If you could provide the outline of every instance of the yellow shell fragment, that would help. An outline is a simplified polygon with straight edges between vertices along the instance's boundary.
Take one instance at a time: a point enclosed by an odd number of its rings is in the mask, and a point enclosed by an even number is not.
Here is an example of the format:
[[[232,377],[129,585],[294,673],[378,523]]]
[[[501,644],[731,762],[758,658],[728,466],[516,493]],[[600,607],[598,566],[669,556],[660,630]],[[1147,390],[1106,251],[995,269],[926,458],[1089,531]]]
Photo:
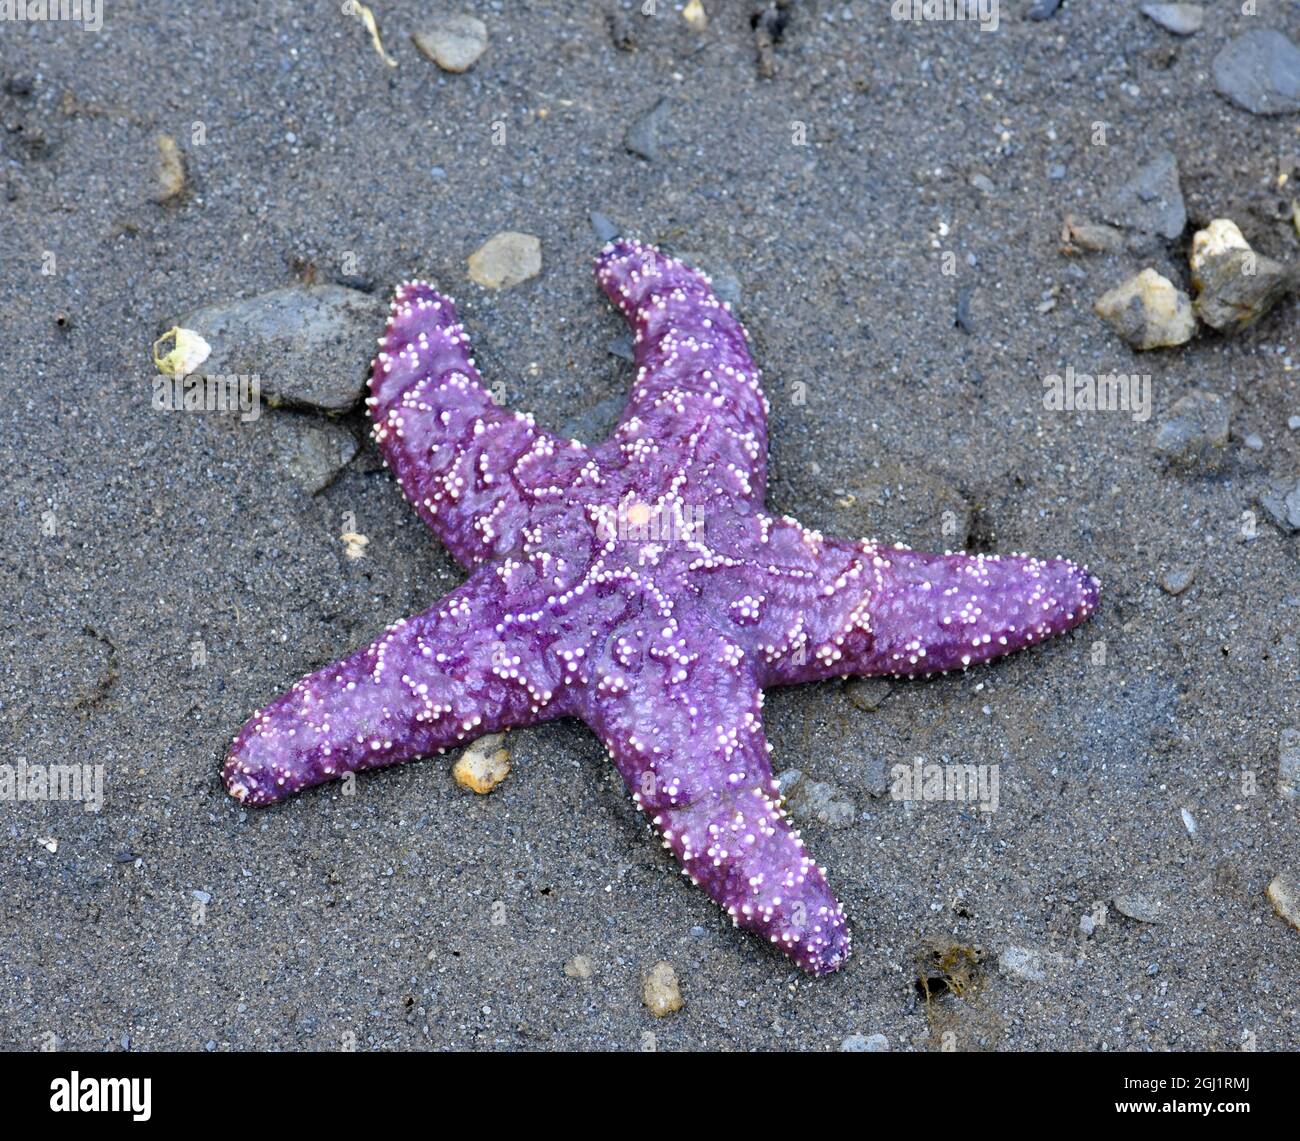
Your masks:
[[[202,336],[195,331],[179,327],[172,327],[154,342],[152,353],[154,363],[159,372],[170,377],[184,377],[194,372],[211,355],[211,347]],[[160,348],[170,340],[174,342],[170,351],[160,355]]]
[[[504,732],[481,737],[467,746],[453,767],[452,775],[460,786],[479,794],[487,794],[503,781],[509,773],[509,751],[502,746],[505,738]]]
[[[339,538],[345,545],[345,553],[349,559],[355,560],[364,557],[365,549],[369,541],[366,535],[356,532],[348,531],[341,534]]]

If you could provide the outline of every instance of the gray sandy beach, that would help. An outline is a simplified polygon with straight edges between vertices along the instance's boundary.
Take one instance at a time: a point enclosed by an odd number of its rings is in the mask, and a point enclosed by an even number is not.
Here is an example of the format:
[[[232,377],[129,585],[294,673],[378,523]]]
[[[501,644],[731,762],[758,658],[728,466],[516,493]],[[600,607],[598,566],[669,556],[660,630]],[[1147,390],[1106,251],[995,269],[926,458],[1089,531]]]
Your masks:
[[[1194,299],[1189,257],[1196,231],[1230,218],[1257,254],[1292,269],[1300,259],[1300,66],[1263,29],[1300,44],[1300,3],[1207,3],[1185,35],[1123,3],[1005,1],[993,20],[901,20],[889,2],[623,2],[374,0],[377,45],[356,7],[329,0],[173,4],[106,0],[100,19],[0,21],[0,454],[8,542],[0,546],[0,792],[0,1047],[24,1050],[1294,1050],[1300,1048],[1300,882],[1300,301],[1283,295],[1235,335],[1198,321],[1186,343],[1139,352],[1092,309],[1099,297],[1149,267]],[[487,796],[458,786],[449,754],[313,790],[267,810],[228,797],[217,773],[230,739],[256,707],[455,587],[465,575],[405,502],[369,436],[360,397],[391,289],[407,277],[429,278],[457,300],[486,384],[542,424],[588,440],[610,431],[633,377],[625,327],[592,282],[593,213],[706,269],[745,321],[771,403],[769,506],[825,531],[932,548],[1063,556],[1086,563],[1103,583],[1099,612],[1077,631],[999,662],[933,680],[828,682],[768,692],[766,728],[792,813],[852,920],[855,954],[837,974],[815,979],[730,922],[660,848],[593,733],[571,720],[509,733],[510,775]],[[226,410],[178,409],[158,399],[155,338],[199,313],[227,330],[209,367],[258,377],[260,401]],[[541,270],[497,289],[473,280],[469,257],[501,231],[536,237]],[[1106,375],[1124,406],[1054,403],[1054,379]],[[918,770],[977,775],[973,795],[898,796]],[[682,1008],[655,1018],[642,980],[661,961],[677,974]],[[486,32],[447,34],[446,14],[473,13]],[[248,298],[273,330],[247,336]],[[278,319],[262,296],[289,289]]]

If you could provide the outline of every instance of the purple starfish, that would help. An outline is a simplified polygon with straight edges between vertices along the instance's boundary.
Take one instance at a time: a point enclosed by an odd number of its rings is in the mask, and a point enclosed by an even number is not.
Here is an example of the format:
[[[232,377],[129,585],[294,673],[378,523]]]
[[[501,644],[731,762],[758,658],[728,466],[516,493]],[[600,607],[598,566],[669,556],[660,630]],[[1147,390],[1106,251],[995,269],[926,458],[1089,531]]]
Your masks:
[[[633,795],[684,869],[742,927],[759,932],[811,973],[834,971],[849,956],[850,934],[841,908],[780,807],[762,726],[763,688],[846,675],[927,675],[986,661],[1070,629],[1096,609],[1099,583],[1068,560],[916,553],[904,547],[827,537],[764,511],[767,405],[741,326],[700,273],[642,243],[620,238],[605,247],[594,266],[599,283],[634,328],[638,371],[628,404],[612,437],[593,448],[540,431],[531,416],[500,409],[482,385],[452,303],[423,281],[399,286],[370,382],[374,435],[405,496],[471,576],[427,612],[394,624],[373,644],[302,679],[245,723],[231,746],[222,774],[231,794],[248,805],[268,804],[323,781],[445,750],[483,734],[570,715],[582,718],[602,739]]]

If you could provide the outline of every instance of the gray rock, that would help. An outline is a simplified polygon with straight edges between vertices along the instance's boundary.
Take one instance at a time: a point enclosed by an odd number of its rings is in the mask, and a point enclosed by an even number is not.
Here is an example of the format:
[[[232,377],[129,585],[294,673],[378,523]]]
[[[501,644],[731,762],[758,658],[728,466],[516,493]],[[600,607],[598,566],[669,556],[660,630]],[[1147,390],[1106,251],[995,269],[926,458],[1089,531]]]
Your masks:
[[[635,344],[633,334],[621,334],[610,339],[606,346],[608,353],[630,362],[635,362]]]
[[[999,964],[1002,969],[1013,976],[1035,983],[1046,983],[1049,978],[1062,972],[1065,966],[1064,957],[1058,953],[1009,945],[999,955]]]
[[[1197,331],[1190,299],[1171,282],[1152,269],[1148,268],[1106,293],[1093,304],[1094,312],[1109,324],[1126,343],[1138,351],[1181,345],[1191,339]]]
[[[1254,324],[1295,286],[1295,277],[1285,265],[1252,250],[1237,226],[1230,219],[1214,219],[1207,228],[1195,233],[1190,261],[1193,284],[1198,292],[1194,304],[1197,315],[1205,324],[1229,336]]]
[[[1190,36],[1202,28],[1204,21],[1204,9],[1200,4],[1186,3],[1145,3],[1141,9],[1143,14],[1168,31],[1181,36]]]
[[[659,154],[659,144],[658,133],[667,115],[668,104],[666,99],[661,98],[651,108],[636,119],[625,134],[624,145],[628,151],[651,162],[655,161]]]
[[[1259,496],[1260,505],[1278,528],[1288,535],[1300,530],[1300,481],[1287,477],[1271,479]]]
[[[1288,418],[1287,425],[1290,430],[1296,430],[1300,429],[1300,416],[1292,416]]]
[[[313,496],[328,487],[342,470],[357,455],[358,445],[351,431],[342,425],[295,415],[276,415],[271,417],[268,428],[272,449],[278,462],[296,483]]]
[[[472,16],[460,14],[448,14],[437,18],[423,28],[413,33],[412,38],[419,50],[442,69],[454,73],[464,72],[482,56],[488,45],[487,28],[482,21]]]
[[[1191,473],[1211,473],[1221,468],[1227,456],[1230,421],[1230,404],[1217,394],[1196,390],[1174,402],[1167,419],[1160,425],[1155,442],[1155,449],[1172,467]]]
[[[857,818],[857,808],[853,802],[843,798],[833,785],[808,779],[799,769],[789,769],[776,777],[778,786],[785,797],[787,810],[798,820],[806,822],[814,821],[835,829],[850,827]]]
[[[1283,114],[1300,110],[1300,49],[1278,30],[1254,28],[1228,43],[1213,60],[1213,68],[1216,90],[1235,104],[1254,114],[1265,115]]]
[[[890,1048],[889,1040],[885,1035],[877,1033],[869,1036],[859,1035],[851,1035],[843,1039],[840,1045],[841,1052],[888,1052]]]
[[[1157,898],[1146,894],[1137,893],[1117,895],[1113,900],[1113,906],[1120,914],[1140,922],[1154,924],[1163,922],[1164,902]]]
[[[1278,769],[1278,795],[1285,799],[1300,799],[1300,730],[1292,729],[1284,729],[1279,737]]]
[[[1064,221],[1063,241],[1084,250],[1095,252],[1114,252],[1124,248],[1124,237],[1121,231],[1112,226],[1076,218],[1072,215],[1067,215]]]
[[[1034,0],[1026,14],[1028,19],[1034,21],[1044,21],[1052,17],[1060,7],[1061,0]]]
[[[892,684],[888,679],[880,677],[863,677],[849,681],[844,688],[844,693],[855,707],[865,712],[875,712],[891,692]]]
[[[1139,232],[1156,234],[1168,240],[1179,238],[1186,225],[1187,217],[1176,158],[1170,151],[1162,151],[1131,175],[1126,171],[1111,184],[1103,199],[1102,212],[1106,220],[1116,225]]]
[[[1253,451],[1262,451],[1265,445],[1262,437],[1255,433],[1250,433],[1244,437],[1243,443],[1245,447]]]
[[[602,244],[611,241],[619,236],[621,232],[621,228],[600,211],[589,211],[589,218],[592,228],[597,238]]]
[[[169,323],[199,332],[213,350],[200,369],[204,376],[257,375],[265,402],[338,414],[349,411],[361,401],[376,339],[385,327],[387,304],[382,298],[333,285],[287,287],[247,299],[207,306]]]
[[[1193,583],[1196,575],[1196,566],[1180,566],[1167,569],[1161,576],[1159,582],[1161,588],[1171,595],[1178,596],[1185,592]]]
[[[620,393],[605,398],[570,416],[560,427],[559,432],[561,436],[590,444],[598,443],[606,438],[617,424],[618,418],[626,403],[626,396]]]

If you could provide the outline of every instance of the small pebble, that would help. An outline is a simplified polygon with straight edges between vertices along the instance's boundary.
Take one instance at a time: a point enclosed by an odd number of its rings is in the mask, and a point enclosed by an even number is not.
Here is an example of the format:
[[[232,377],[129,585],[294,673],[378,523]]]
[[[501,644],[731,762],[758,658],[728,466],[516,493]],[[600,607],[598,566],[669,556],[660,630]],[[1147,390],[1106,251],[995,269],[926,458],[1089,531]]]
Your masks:
[[[1197,567],[1177,566],[1164,571],[1159,581],[1162,589],[1172,596],[1179,596],[1188,589],[1194,581]]]
[[[855,1034],[844,1038],[840,1045],[840,1052],[888,1052],[890,1048],[889,1039],[883,1034],[878,1033],[868,1036]]]
[[[565,963],[563,969],[566,976],[583,980],[590,979],[594,973],[594,966],[592,962],[586,955],[578,954]]]
[[[160,133],[155,136],[155,144],[157,151],[157,159],[154,201],[161,204],[175,200],[184,192],[186,185],[186,169],[183,155],[174,138],[166,134]]]
[[[1164,905],[1160,899],[1144,894],[1137,893],[1116,895],[1112,901],[1115,909],[1122,915],[1140,922],[1155,924],[1161,922]]]
[[[537,275],[541,269],[541,241],[533,235],[505,230],[494,235],[468,258],[469,277],[478,284],[493,289],[503,289],[519,284]]]
[[[1289,534],[1300,530],[1300,481],[1292,477],[1277,477],[1270,480],[1258,496],[1260,505],[1279,529]]]
[[[1283,873],[1276,876],[1267,887],[1267,895],[1277,914],[1300,932],[1300,885],[1293,876]]]
[[[1194,305],[1197,316],[1207,325],[1230,336],[1253,325],[1294,288],[1293,275],[1286,265],[1255,252],[1232,220],[1220,217],[1194,235],[1190,260],[1192,283],[1197,292]]]
[[[1194,838],[1197,833],[1197,824],[1193,815],[1188,809],[1184,807],[1180,811],[1182,821],[1189,835]]]
[[[466,747],[452,768],[452,775],[460,786],[479,794],[488,794],[508,776],[510,752],[502,746],[505,739],[504,732],[482,736]]]
[[[1264,441],[1258,434],[1252,433],[1245,437],[1243,443],[1249,449],[1255,451],[1261,451],[1264,447]]]
[[[1300,798],[1300,730],[1289,728],[1283,730],[1279,738],[1278,757],[1278,791],[1281,798],[1292,800]]]
[[[1231,412],[1230,403],[1216,394],[1199,390],[1195,390],[1176,400],[1157,432],[1153,447],[1171,466],[1190,474],[1208,474],[1218,471],[1226,461]]]
[[[420,52],[447,72],[463,73],[480,58],[488,46],[487,28],[482,21],[469,15],[451,14],[436,19],[426,27],[412,34],[412,38]]]
[[[668,104],[666,99],[660,98],[655,104],[637,118],[628,129],[624,138],[625,148],[631,153],[650,162],[655,161],[659,155],[659,131],[667,115]]]
[[[999,964],[1002,969],[1015,976],[1031,982],[1040,983],[1046,982],[1049,976],[1060,972],[1065,966],[1064,958],[1059,953],[1043,951],[1038,949],[1009,946],[999,954]]]
[[[850,702],[857,708],[865,712],[875,712],[890,694],[892,687],[890,681],[884,678],[858,678],[846,684],[844,692]]]
[[[1107,322],[1126,343],[1139,351],[1185,344],[1195,335],[1196,325],[1190,298],[1154,269],[1148,268],[1107,292],[1094,303],[1094,311]]]
[[[666,961],[658,961],[645,976],[643,987],[643,1002],[655,1018],[662,1018],[681,1009],[684,1003],[676,973],[673,967]]]
[[[1189,36],[1200,30],[1204,22],[1204,9],[1200,4],[1186,3],[1144,3],[1141,9],[1142,13],[1168,31],[1179,36]]]

